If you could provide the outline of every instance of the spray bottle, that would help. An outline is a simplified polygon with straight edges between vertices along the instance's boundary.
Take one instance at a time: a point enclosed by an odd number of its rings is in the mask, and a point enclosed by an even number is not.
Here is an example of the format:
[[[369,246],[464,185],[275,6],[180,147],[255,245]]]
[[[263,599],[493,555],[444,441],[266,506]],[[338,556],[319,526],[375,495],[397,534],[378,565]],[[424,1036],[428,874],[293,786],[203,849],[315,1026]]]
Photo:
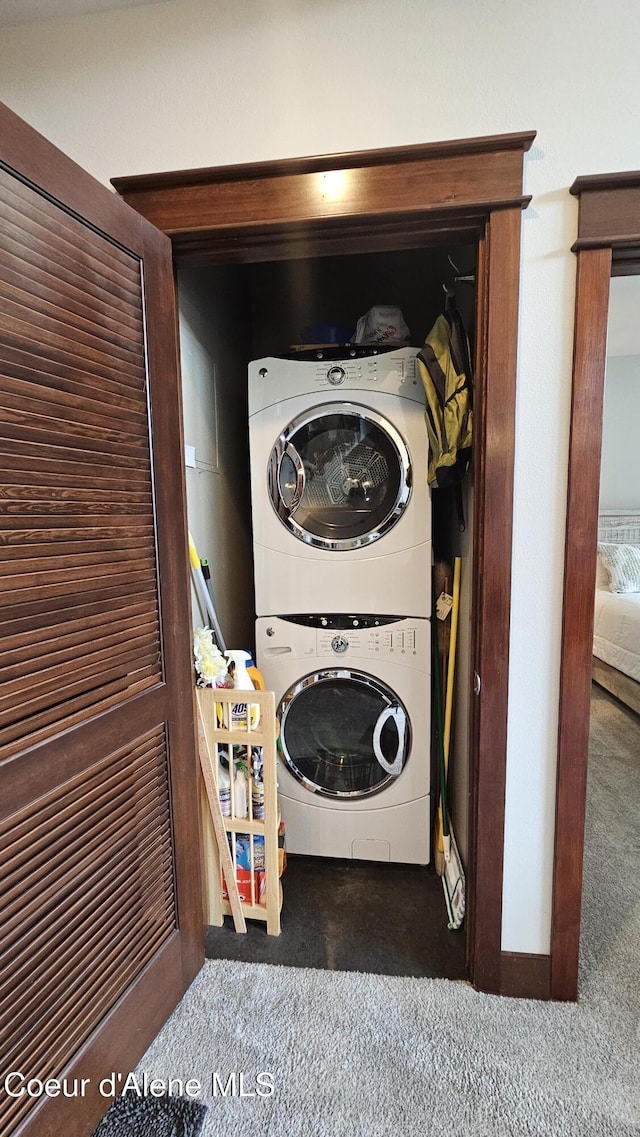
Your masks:
[[[254,691],[254,685],[247,671],[247,661],[251,660],[250,654],[244,650],[225,651],[226,658],[230,661],[229,672],[233,672],[234,682],[234,688],[241,691]],[[246,728],[247,722],[248,705],[246,701],[240,702],[232,704],[231,717],[231,728]],[[250,711],[250,729],[256,729],[259,723],[260,715],[260,707],[253,704]]]

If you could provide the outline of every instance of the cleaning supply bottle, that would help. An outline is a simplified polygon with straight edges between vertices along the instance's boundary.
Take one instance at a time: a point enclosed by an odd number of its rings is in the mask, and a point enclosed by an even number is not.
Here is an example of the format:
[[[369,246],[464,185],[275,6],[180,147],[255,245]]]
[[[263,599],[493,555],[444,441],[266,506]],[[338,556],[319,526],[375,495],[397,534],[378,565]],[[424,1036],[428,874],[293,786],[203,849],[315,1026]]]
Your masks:
[[[229,772],[218,758],[218,793],[220,801],[222,815],[227,817],[231,816],[230,785],[230,779]]]
[[[246,818],[248,814],[248,792],[246,771],[243,765],[236,763],[234,776],[233,791],[234,817],[239,818]]]
[[[246,669],[255,689],[258,690],[265,690],[266,687],[264,677],[257,667],[253,664],[253,660],[251,656],[249,656]]]
[[[225,651],[225,656],[230,661],[229,672],[234,664],[233,670],[234,688],[241,691],[254,691],[254,685],[247,671],[247,661],[251,660],[250,654],[242,650]],[[240,702],[232,704],[231,719],[231,727],[242,728],[247,726],[248,703]],[[259,706],[250,704],[250,729],[257,729],[260,717],[260,710]]]
[[[265,816],[265,796],[264,781],[263,758],[263,748],[260,746],[251,747],[251,790],[252,816],[254,820],[263,820]]]

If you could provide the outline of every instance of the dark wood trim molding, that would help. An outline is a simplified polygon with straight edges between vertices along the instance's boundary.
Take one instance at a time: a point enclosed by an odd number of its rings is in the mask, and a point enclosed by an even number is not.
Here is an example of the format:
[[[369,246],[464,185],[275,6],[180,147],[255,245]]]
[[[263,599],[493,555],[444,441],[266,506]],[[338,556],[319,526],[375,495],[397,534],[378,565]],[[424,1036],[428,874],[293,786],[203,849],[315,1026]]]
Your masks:
[[[523,953],[502,952],[501,961],[501,977],[500,994],[507,996],[543,1000],[549,1000],[551,987],[550,978],[550,957],[546,955]]]
[[[569,458],[563,618],[562,628],[556,816],[551,945],[551,994],[553,999],[576,1000],[578,990],[578,970],[590,693],[592,666],[593,603],[596,567],[597,528],[607,323],[611,274],[616,272],[612,252],[618,245],[640,246],[640,172],[578,178],[571,189],[580,199],[577,251],[577,279],[570,446]]]
[[[577,253],[584,250],[604,248],[615,250],[624,250],[630,247],[637,248],[637,243],[639,239],[638,234],[630,232],[621,232],[620,234],[613,236],[606,237],[605,235],[577,240],[572,247],[572,251]]]
[[[611,260],[610,250],[602,249],[578,254],[576,305],[576,338],[574,356],[565,555],[565,566],[561,661],[554,878],[552,917],[552,997],[569,1000],[577,997],[577,985],[589,719],[599,483],[607,317]]]
[[[640,184],[640,171],[623,171],[604,174],[578,176],[571,185],[570,192],[576,197],[590,196],[602,191],[609,190],[617,191],[629,187],[637,188]],[[582,232],[584,223],[580,220],[580,232]],[[615,220],[612,218],[612,223],[615,228]]]
[[[640,217],[637,206],[640,187],[640,171],[577,178],[571,187],[571,193],[579,198],[580,205],[578,238],[572,250],[578,252],[583,249],[596,248],[622,249],[632,246],[640,247]]]
[[[408,247],[402,235],[403,227],[423,245],[428,226],[440,229],[440,240],[451,240],[462,226],[480,228],[490,211],[529,203],[522,195],[522,156],[534,140],[531,132],[497,139],[474,139],[420,146],[189,171],[113,179],[112,183],[126,201],[171,237],[177,262],[205,263],[285,258],[360,251],[375,232],[377,241],[385,230],[396,242],[396,247]]]
[[[483,548],[482,528],[475,519],[481,514],[481,505],[477,498],[477,487],[483,485],[485,460],[484,401],[483,389],[479,389],[487,373],[488,251],[488,234],[484,232],[478,244],[476,267],[476,319],[474,373],[475,392],[474,407],[474,428],[477,444],[473,447],[471,476],[473,490],[474,530],[473,554],[474,562],[471,585],[471,611],[478,612],[481,593],[481,572]],[[466,961],[469,977],[476,976],[476,951],[477,941],[476,916],[477,845],[478,831],[474,820],[478,814],[478,785],[479,715],[472,673],[468,678],[469,694],[469,803],[468,810],[469,828],[466,872],[467,878],[467,896],[465,920],[466,932]],[[480,620],[473,620],[471,628],[471,644],[470,651],[471,669],[475,670],[476,661],[481,657],[480,642]]]
[[[612,247],[612,266],[611,273],[612,277],[635,275],[640,274],[640,245],[630,244],[621,247],[614,244]]]
[[[424,210],[414,215],[408,211],[397,216],[369,215],[365,218],[339,217],[292,223],[283,223],[276,228],[268,225],[236,228],[225,228],[221,231],[195,230],[172,235],[174,258],[179,266],[241,263],[264,261],[306,259],[311,257],[414,249],[448,243],[475,244],[482,234],[488,213],[501,208],[526,207],[530,200],[528,196],[497,202],[478,203],[477,211],[471,211],[469,207]]]
[[[475,844],[474,889],[475,934],[474,982],[482,991],[500,992],[504,815],[506,782],[506,755],[513,493],[513,467],[515,443],[515,397],[520,248],[520,212],[515,209],[494,213],[487,227],[484,339],[487,361],[476,380],[476,403],[480,403],[478,446],[482,472],[474,482],[474,564],[478,588],[475,596],[476,634],[476,666],[482,684],[474,715],[477,725],[476,742],[472,756],[471,775],[475,789],[475,811],[477,819],[477,839]],[[495,842],[486,839],[481,827],[489,816],[501,837]]]
[[[473,667],[482,678],[482,692],[473,704],[471,769],[470,844],[473,859],[467,945],[472,982],[481,990],[500,992],[502,979],[501,931],[511,554],[515,392],[521,211],[529,199],[522,196],[523,159],[535,136],[532,132],[497,137],[244,166],[114,179],[113,184],[131,205],[171,236],[177,263],[223,263],[369,251],[472,239],[478,243],[482,280],[478,287],[477,314],[480,339],[476,402],[479,446],[474,482],[474,611],[476,615]]]
[[[355,152],[338,153],[196,169],[112,178],[111,183],[119,194],[126,197],[128,193],[177,186],[207,184],[214,182],[237,182],[243,180],[262,180],[292,174],[310,173],[347,168],[352,169],[454,156],[495,153],[510,151],[521,153],[529,150],[537,132],[530,131],[492,136],[486,136]]]

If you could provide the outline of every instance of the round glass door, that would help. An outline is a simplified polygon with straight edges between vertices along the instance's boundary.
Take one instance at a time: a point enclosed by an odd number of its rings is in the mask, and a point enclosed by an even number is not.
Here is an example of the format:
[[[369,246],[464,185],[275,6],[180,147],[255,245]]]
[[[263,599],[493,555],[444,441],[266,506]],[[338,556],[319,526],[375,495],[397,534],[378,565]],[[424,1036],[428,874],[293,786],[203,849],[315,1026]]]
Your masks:
[[[347,403],[336,403],[313,408],[290,423],[276,442],[269,461],[268,477],[270,498],[279,518],[297,538],[311,545],[336,550],[354,549],[377,540],[396,523],[406,507],[411,491],[411,470],[409,453],[404,441],[392,424],[370,409]]]
[[[279,706],[281,752],[284,762],[293,776],[309,790],[330,798],[359,798],[378,793],[402,772],[410,751],[410,726],[405,707],[389,687],[363,672],[342,669],[321,671],[304,677],[285,694]]]

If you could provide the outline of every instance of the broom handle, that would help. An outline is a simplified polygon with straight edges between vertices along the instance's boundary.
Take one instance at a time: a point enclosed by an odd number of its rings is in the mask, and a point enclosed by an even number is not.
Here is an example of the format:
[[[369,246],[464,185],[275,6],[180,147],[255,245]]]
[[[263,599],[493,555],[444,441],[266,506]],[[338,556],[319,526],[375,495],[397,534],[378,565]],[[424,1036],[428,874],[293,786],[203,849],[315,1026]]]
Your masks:
[[[220,651],[224,653],[226,648],[212,598],[206,585],[199,556],[191,534],[189,532],[188,539],[189,557],[193,582],[202,610],[202,616],[209,617]]]
[[[457,556],[454,560],[453,603],[451,617],[450,637],[446,689],[444,731],[444,751],[445,775],[448,775],[448,770],[450,747],[452,714],[453,708],[453,695],[456,655],[458,621],[459,613],[460,582],[461,570],[461,558]]]
[[[435,617],[432,621],[432,632],[434,647],[434,688],[438,766],[440,789],[436,828],[438,842],[443,835],[448,835],[449,831],[448,806],[446,793],[445,762],[443,734],[442,693],[439,652],[436,623]]]

